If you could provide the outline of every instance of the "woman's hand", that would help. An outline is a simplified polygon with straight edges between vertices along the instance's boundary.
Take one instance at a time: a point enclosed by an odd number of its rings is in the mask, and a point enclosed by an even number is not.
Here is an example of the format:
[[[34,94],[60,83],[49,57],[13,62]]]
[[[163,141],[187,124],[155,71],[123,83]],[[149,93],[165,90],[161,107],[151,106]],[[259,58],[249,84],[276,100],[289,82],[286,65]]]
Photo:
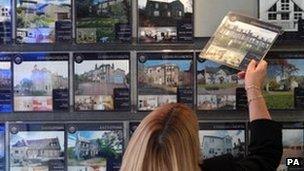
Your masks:
[[[267,71],[267,65],[268,65],[266,61],[265,60],[261,60],[257,66],[257,62],[254,60],[252,60],[249,64],[245,73],[244,71],[238,73],[238,76],[241,78],[245,78],[245,88],[248,87],[252,86],[256,87],[261,88],[266,77]]]

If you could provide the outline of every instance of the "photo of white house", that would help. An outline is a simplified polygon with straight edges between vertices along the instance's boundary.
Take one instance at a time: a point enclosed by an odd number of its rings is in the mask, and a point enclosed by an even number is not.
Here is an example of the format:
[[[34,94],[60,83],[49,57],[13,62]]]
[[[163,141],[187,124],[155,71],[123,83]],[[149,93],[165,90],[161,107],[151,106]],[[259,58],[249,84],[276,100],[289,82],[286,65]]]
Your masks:
[[[202,154],[203,158],[206,159],[226,154],[228,154],[228,153],[232,155],[236,158],[240,158],[244,157],[245,153],[245,131],[243,130],[200,130],[199,133],[199,137]]]
[[[298,24],[299,20],[302,20],[304,16],[304,1],[302,0],[259,0],[259,15],[261,20],[280,26],[286,31],[298,31]]]

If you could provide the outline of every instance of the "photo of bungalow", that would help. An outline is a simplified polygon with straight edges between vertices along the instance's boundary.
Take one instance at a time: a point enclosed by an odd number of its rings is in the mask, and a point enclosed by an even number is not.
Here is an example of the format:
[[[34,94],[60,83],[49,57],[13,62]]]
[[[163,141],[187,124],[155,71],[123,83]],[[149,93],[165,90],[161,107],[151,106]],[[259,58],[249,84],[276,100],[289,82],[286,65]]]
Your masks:
[[[291,32],[300,31],[299,22],[303,22],[304,12],[304,4],[302,0],[260,0],[259,3],[259,15],[261,20],[280,26],[286,31]]]
[[[231,154],[236,158],[240,158],[244,157],[245,153],[245,132],[242,130],[199,130],[199,135],[202,153],[204,159],[206,159],[226,154],[230,153]]]
[[[227,110],[236,108],[236,89],[244,85],[244,81],[238,78],[237,74],[237,70],[229,68],[229,67],[222,65],[216,63],[208,60],[202,62],[198,61],[197,64],[197,78],[198,108],[200,110],[210,110],[223,109]]]
[[[235,20],[235,16],[227,15],[223,20],[221,24],[215,33],[213,37],[212,42],[200,56],[205,58],[227,64],[234,68],[242,68],[243,60],[247,55],[248,53],[252,53],[257,57],[262,57],[268,50],[272,44],[276,37],[278,33],[254,26],[241,21]]]
[[[12,28],[11,23],[11,1],[9,0],[2,0],[0,3],[0,44],[5,43],[7,43],[11,41]]]
[[[129,42],[131,39],[131,29],[130,25],[131,13],[131,0],[75,0],[76,10],[76,39],[77,43],[102,43],[121,42],[125,41]],[[123,28],[125,29],[118,29]]]
[[[75,133],[68,133],[68,148],[67,152],[68,158],[68,170],[75,171],[96,171],[96,170],[100,171],[115,170],[120,164],[122,158],[123,146],[123,130],[119,131],[115,130],[116,131],[78,131]]]
[[[291,157],[299,158],[299,157],[303,158],[304,156],[304,130],[300,129],[283,129],[283,154],[280,165],[279,166],[278,171],[282,171],[289,170],[287,166],[286,165],[286,158],[293,158]]]
[[[263,94],[265,98],[268,107],[272,109],[290,109],[294,108],[294,89],[299,87],[299,88],[304,86],[304,68],[303,70],[304,63],[304,59],[274,59],[268,60],[269,64],[267,74],[268,76],[264,84],[263,90]]]
[[[71,0],[56,0],[52,1],[44,0],[17,0],[17,43],[51,43],[55,42],[55,26],[56,22],[65,21],[71,21]]]
[[[10,62],[0,62],[0,90],[6,90],[10,89],[12,81],[11,76],[12,75],[11,70],[11,66]]]
[[[47,171],[51,168],[55,167],[59,169],[64,169],[64,132],[56,131],[35,131],[31,132],[19,132],[16,134],[10,134],[10,169],[18,171],[25,170],[36,170]]]
[[[148,60],[143,63],[139,62],[138,65],[138,108],[141,110],[152,110],[161,105],[173,102],[177,102],[177,89],[180,87],[192,87],[193,74],[192,73],[193,69],[192,60]]]
[[[53,90],[68,90],[68,62],[52,61],[44,61],[42,62],[24,62],[19,65],[14,64],[14,111],[51,111],[53,107],[52,108],[53,96]]]
[[[138,0],[139,16],[139,30],[138,35],[141,42],[147,42],[145,43],[153,42],[177,42],[177,29],[179,21],[185,21],[190,22],[193,14],[193,0]]]
[[[75,84],[76,88],[75,95],[75,108],[78,110],[114,110],[114,90],[118,88],[122,88],[129,89],[129,60],[99,60],[101,61],[93,60],[87,60],[79,64],[75,64]]]

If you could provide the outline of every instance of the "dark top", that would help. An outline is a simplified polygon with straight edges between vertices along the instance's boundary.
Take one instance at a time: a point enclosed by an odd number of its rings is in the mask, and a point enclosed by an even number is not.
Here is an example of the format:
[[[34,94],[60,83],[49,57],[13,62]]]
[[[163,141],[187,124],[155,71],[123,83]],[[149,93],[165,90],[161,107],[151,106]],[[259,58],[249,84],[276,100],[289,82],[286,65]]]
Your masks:
[[[244,159],[236,161],[231,154],[216,157],[204,160],[201,167],[202,171],[275,171],[278,166],[279,166],[283,150],[282,141],[282,128],[281,124],[271,120],[262,119],[260,120],[256,120],[250,123],[250,128],[251,132],[250,141],[251,139],[248,149],[249,153]]]

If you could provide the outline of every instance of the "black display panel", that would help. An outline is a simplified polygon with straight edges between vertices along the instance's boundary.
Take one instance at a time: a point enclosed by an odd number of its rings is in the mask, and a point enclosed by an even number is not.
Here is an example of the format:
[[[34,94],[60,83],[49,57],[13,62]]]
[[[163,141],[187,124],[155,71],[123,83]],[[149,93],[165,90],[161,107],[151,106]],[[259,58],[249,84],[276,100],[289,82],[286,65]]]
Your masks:
[[[137,63],[138,67],[138,74],[137,72],[138,84],[137,86],[138,90],[138,110],[143,111],[147,111],[155,109],[155,108],[164,104],[177,102],[186,104],[192,107],[193,105],[193,53],[138,53],[137,55],[138,59]]]
[[[13,95],[12,88],[12,74],[11,59],[11,55],[7,54],[0,54],[0,113],[3,113],[12,112],[12,99]]]
[[[283,154],[280,165],[279,166],[277,170],[280,171],[280,170],[297,171],[304,170],[304,167],[299,168],[291,168],[287,166],[286,165],[286,158],[304,158],[304,128],[303,123],[282,123],[283,125],[282,137],[283,147]]]
[[[96,110],[103,111],[123,111],[130,110],[130,53],[74,53],[74,71],[75,79],[74,77],[75,89],[75,111],[92,111]]]
[[[236,100],[237,98],[237,90],[244,87],[244,80],[239,79],[237,75],[238,71],[229,67],[213,62],[209,60],[205,60],[198,57],[197,64],[197,110],[233,110],[237,108]]]
[[[218,156],[227,154],[231,154],[236,159],[241,159],[245,157],[246,151],[246,125],[243,123],[200,123],[199,126],[200,127],[199,134],[200,144],[202,152],[203,159],[206,159]]]
[[[67,145],[68,170],[76,171],[85,170],[91,170],[114,171],[119,171],[121,164],[123,155],[124,145],[124,127],[122,123],[83,123],[81,124],[70,124],[67,129],[67,135],[68,139],[67,141],[68,147]]]
[[[12,17],[11,8],[11,0],[1,0],[0,3],[0,44],[6,44],[11,42],[12,36]]]
[[[136,130],[140,123],[141,122],[130,122],[129,125],[129,138],[131,139],[132,136]]]
[[[18,54],[14,55],[13,59],[14,79],[14,111],[18,112],[35,111],[68,111],[69,107],[69,54],[63,53],[26,53],[22,54]]]
[[[65,147],[64,124],[34,124],[13,124],[9,125],[9,156],[10,170],[34,170],[65,171]]]
[[[304,102],[304,58],[302,59],[300,58],[304,56],[303,54],[281,53],[283,54],[275,54],[281,57],[279,58],[270,58],[274,55],[270,55],[267,61],[268,65],[267,77],[263,87],[263,94],[267,104],[268,108],[273,109],[291,109],[298,108],[302,109]]]
[[[16,38],[17,43],[43,43],[66,42],[70,42],[72,38],[71,5],[71,0],[17,0],[16,7],[16,13],[17,17],[16,22],[17,31]]]
[[[194,33],[193,14],[194,4],[193,0],[138,0],[138,34],[139,42],[144,43],[169,43],[188,42],[192,42]]]
[[[132,32],[131,18],[132,12],[131,0],[75,0],[76,22],[76,42],[79,43],[127,43],[131,42]]]
[[[2,124],[1,122],[0,127],[0,170],[4,170],[3,171],[6,169],[6,160],[5,153],[6,155],[5,136],[5,124]]]

